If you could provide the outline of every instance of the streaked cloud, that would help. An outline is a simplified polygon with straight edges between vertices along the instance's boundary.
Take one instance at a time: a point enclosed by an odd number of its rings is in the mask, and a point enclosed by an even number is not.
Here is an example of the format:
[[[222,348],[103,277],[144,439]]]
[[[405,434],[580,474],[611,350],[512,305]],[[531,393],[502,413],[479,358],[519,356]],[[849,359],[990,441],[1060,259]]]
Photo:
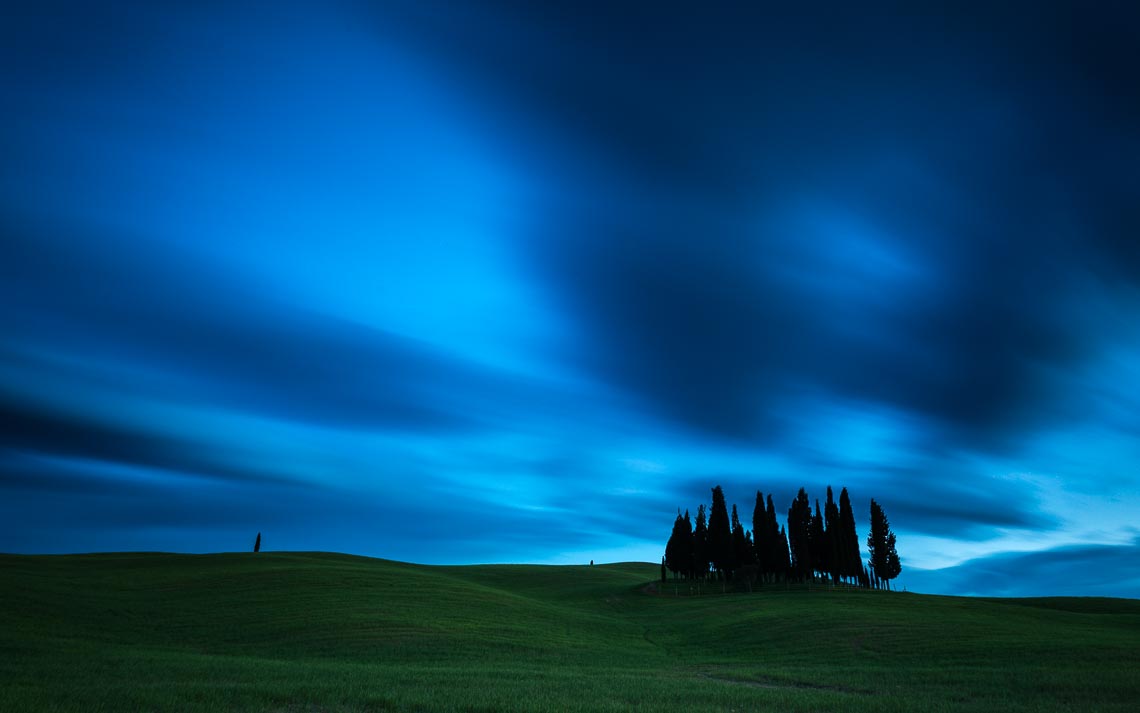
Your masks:
[[[1134,196],[1140,157],[1131,8],[1039,7],[1031,22],[1010,8],[831,8],[721,7],[692,11],[503,2],[475,5],[420,3],[276,8],[57,5],[13,10],[0,31],[0,148],[0,419],[0,551],[239,549],[259,529],[270,547],[337,550],[433,562],[656,558],[677,507],[695,510],[718,482],[749,517],[756,489],[772,493],[782,509],[801,485],[822,499],[826,486],[849,487],[861,519],[872,496],[890,515],[912,588],[1049,593],[1081,556],[1128,575],[1122,557],[1136,507],[1140,368],[1140,217]],[[1015,565],[1026,573],[1014,586],[994,572]]]

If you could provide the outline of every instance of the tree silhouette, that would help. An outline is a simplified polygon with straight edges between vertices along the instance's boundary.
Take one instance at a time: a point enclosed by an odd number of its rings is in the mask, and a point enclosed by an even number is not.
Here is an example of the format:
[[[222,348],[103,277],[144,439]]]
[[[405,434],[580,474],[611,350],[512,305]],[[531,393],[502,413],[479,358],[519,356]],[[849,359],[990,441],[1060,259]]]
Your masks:
[[[840,541],[839,545],[842,574],[845,578],[856,581],[861,578],[863,567],[859,540],[856,529],[855,519],[847,489],[842,488],[839,499]]]
[[[735,578],[750,582],[758,579],[764,582],[786,580],[809,581],[816,576],[865,586],[885,586],[900,573],[902,568],[896,549],[896,539],[878,502],[872,501],[873,531],[867,541],[873,558],[864,565],[850,497],[846,488],[842,488],[837,505],[832,487],[827,488],[826,507],[817,498],[813,511],[805,488],[800,488],[788,511],[787,526],[782,528],[777,521],[773,495],[756,491],[751,533],[742,526],[737,505],[733,505],[729,514],[722,486],[712,488],[712,504],[708,509],[702,504],[698,507],[695,528],[689,512],[678,510],[662,563],[678,577],[707,579],[713,571],[722,582]]]
[[[669,570],[674,571],[674,565],[677,556],[678,542],[678,534],[681,521],[681,516],[679,508],[676,517],[672,526],[671,532],[666,544],[665,551],[662,561]]]
[[[261,533],[258,531],[255,541],[253,552],[257,554],[260,550],[261,542]]]
[[[827,499],[824,512],[828,553],[828,572],[833,582],[838,582],[841,573],[840,552],[841,530],[839,509],[834,501],[832,488],[829,484],[827,488]]]
[[[701,579],[707,577],[710,565],[710,560],[708,538],[708,531],[706,521],[705,507],[702,503],[698,508],[693,537],[693,556],[695,576]]]
[[[733,541],[734,559],[733,570],[743,567],[753,564],[752,544],[746,534],[738,515],[737,507],[734,503],[732,510],[731,519],[731,525]]]
[[[683,532],[684,534],[679,555],[681,559],[682,572],[685,577],[690,578],[693,576],[695,557],[695,550],[694,535],[692,527],[692,522],[688,509],[684,513],[684,525]]]
[[[902,570],[901,563],[896,548],[896,535],[892,532],[888,534],[887,545],[888,549],[887,560],[887,569],[884,577],[888,582],[888,588],[890,581],[898,577]]]
[[[768,562],[773,581],[786,577],[789,569],[788,545],[786,537],[777,523],[776,509],[773,501],[773,497],[770,493],[767,498],[767,504],[766,508],[768,524],[768,533],[767,538],[769,546]]]
[[[895,536],[890,529],[889,521],[880,505],[872,498],[870,506],[870,532],[868,536],[867,544],[870,555],[870,571],[876,581],[885,584],[889,590],[889,581],[897,577],[901,571],[901,567],[895,546]]]
[[[666,546],[665,562],[670,571],[675,574],[684,574],[691,570],[692,550],[692,537],[691,526],[686,513],[683,517],[679,509],[674,523],[672,532]]]
[[[722,579],[726,578],[730,572],[734,553],[728,512],[722,488],[718,485],[712,489],[712,504],[708,524],[708,540],[710,560],[718,575]]]
[[[685,510],[685,525],[682,531],[681,546],[681,550],[676,554],[682,559],[678,563],[681,568],[681,572],[683,576],[689,577],[693,576],[693,520],[689,515],[689,511]]]
[[[752,525],[754,560],[762,578],[769,574],[770,570],[769,558],[771,547],[769,543],[769,531],[765,506],[762,492],[757,491],[752,520]]]
[[[790,552],[787,533],[782,526],[779,531],[777,550],[777,554],[780,558],[779,565],[779,574],[780,578],[786,579],[791,571]]]
[[[827,534],[823,517],[818,498],[815,507],[815,512],[811,519],[810,540],[810,545],[813,571],[820,577],[825,577],[828,571],[828,557],[830,549],[827,539]]]
[[[801,487],[788,512],[787,525],[787,532],[790,548],[792,576],[799,581],[805,581],[810,578],[812,565],[810,534],[812,516],[809,498],[804,488]]]

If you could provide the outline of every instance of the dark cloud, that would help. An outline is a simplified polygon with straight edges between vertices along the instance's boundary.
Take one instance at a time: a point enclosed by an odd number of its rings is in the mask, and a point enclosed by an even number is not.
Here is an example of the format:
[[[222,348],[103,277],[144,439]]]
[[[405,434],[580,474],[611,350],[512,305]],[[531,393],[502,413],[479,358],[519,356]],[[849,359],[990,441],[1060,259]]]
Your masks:
[[[227,452],[211,440],[195,440],[192,433],[179,437],[160,434],[158,429],[115,423],[111,418],[81,415],[26,402],[7,393],[0,387],[0,419],[5,425],[0,434],[0,447],[15,452],[28,452],[42,455],[95,460],[181,472],[203,478],[259,482],[290,482],[269,464],[234,466],[243,459],[237,453]],[[3,468],[0,472],[0,485],[44,488],[51,489],[61,484],[57,480],[32,477],[24,470]],[[96,481],[89,482],[78,478],[72,481],[70,487],[83,490],[96,486]]]
[[[974,559],[953,567],[936,570],[913,570],[904,572],[908,589],[921,592],[994,596],[1039,596],[1044,593],[1055,596],[1096,596],[1140,598],[1140,540],[1120,545],[1092,545],[1070,546],[1032,553],[1005,553]]]
[[[558,266],[552,280],[565,306],[592,332],[583,349],[585,365],[604,374],[611,381],[650,397],[665,415],[720,433],[744,437],[773,430],[778,424],[756,408],[759,394],[773,400],[789,388],[780,372],[800,349],[794,302],[763,294],[764,287],[750,280],[747,268],[731,261],[731,256],[688,243],[675,233],[644,234],[633,238],[582,225],[583,233],[601,236],[599,240],[567,238],[563,252],[546,256],[548,264]]]
[[[884,509],[893,524],[893,529],[903,532],[930,535],[961,540],[985,540],[993,537],[1001,531],[1013,529],[1044,531],[1056,530],[1061,524],[1056,517],[1042,512],[1036,489],[1023,481],[985,477],[964,468],[958,472],[948,469],[940,469],[933,472],[899,471],[864,488],[874,488],[874,492],[853,493],[853,506],[859,508],[861,522],[867,517],[870,499],[874,498]]]
[[[755,442],[781,439],[781,412],[798,389],[807,388],[888,404],[927,416],[947,440],[973,447],[1002,448],[1063,412],[1066,395],[1054,375],[1096,354],[1107,338],[1103,325],[1073,318],[1085,309],[1087,280],[1136,279],[1136,210],[1125,186],[1137,184],[1138,136],[1133,91],[1136,63],[1128,61],[1136,12],[1121,5],[1093,14],[1059,6],[1026,18],[1007,9],[829,7],[823,11],[762,6],[691,11],[627,6],[586,13],[560,6],[522,7],[507,2],[479,15],[478,31],[434,13],[406,11],[402,18],[429,53],[454,57],[453,70],[610,163],[604,172],[567,173],[574,186],[535,225],[527,244],[553,295],[585,332],[579,359],[587,369],[643,397],[665,416],[707,433]],[[904,286],[865,268],[878,258],[902,262]],[[846,217],[827,235],[811,228],[829,210]],[[862,244],[856,230],[886,238],[876,244]]]

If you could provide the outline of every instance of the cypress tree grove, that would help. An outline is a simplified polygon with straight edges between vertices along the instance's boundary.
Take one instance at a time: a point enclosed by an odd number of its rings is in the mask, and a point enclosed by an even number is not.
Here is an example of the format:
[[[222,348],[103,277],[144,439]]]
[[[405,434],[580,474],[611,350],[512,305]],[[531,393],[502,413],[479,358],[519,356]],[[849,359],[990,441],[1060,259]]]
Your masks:
[[[698,509],[693,538],[694,564],[695,576],[700,579],[707,577],[709,571],[710,563],[707,526],[706,521],[705,506],[701,504]]]
[[[710,560],[718,575],[722,580],[726,578],[732,568],[733,548],[729,517],[722,488],[718,485],[712,489],[712,504],[708,524],[708,540]]]
[[[902,567],[896,548],[896,539],[879,504],[872,500],[872,531],[867,540],[872,559],[864,564],[850,497],[846,488],[841,489],[837,504],[832,487],[828,486],[825,507],[817,499],[813,510],[805,488],[800,488],[789,509],[786,528],[779,525],[772,494],[756,493],[750,532],[743,527],[738,507],[733,504],[730,517],[722,486],[712,487],[712,506],[698,506],[695,528],[689,511],[678,509],[662,563],[678,577],[705,579],[713,573],[723,582],[738,576],[749,581],[773,582],[783,580],[809,581],[816,577],[870,586],[889,588],[889,583],[901,573]]]

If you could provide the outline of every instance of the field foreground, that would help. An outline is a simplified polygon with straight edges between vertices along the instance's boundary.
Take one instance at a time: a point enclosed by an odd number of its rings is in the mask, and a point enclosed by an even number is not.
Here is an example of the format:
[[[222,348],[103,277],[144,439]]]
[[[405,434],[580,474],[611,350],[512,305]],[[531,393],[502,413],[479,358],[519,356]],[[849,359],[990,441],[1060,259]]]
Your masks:
[[[304,712],[327,711],[675,710],[696,711],[1004,711],[1135,710],[1140,696],[1140,600],[1072,598],[988,600],[820,588],[673,597],[672,583],[650,594],[659,567],[639,563],[583,567],[500,566],[432,567],[332,554],[265,553],[208,555],[120,554],[49,557],[0,555],[0,711],[218,710]]]

